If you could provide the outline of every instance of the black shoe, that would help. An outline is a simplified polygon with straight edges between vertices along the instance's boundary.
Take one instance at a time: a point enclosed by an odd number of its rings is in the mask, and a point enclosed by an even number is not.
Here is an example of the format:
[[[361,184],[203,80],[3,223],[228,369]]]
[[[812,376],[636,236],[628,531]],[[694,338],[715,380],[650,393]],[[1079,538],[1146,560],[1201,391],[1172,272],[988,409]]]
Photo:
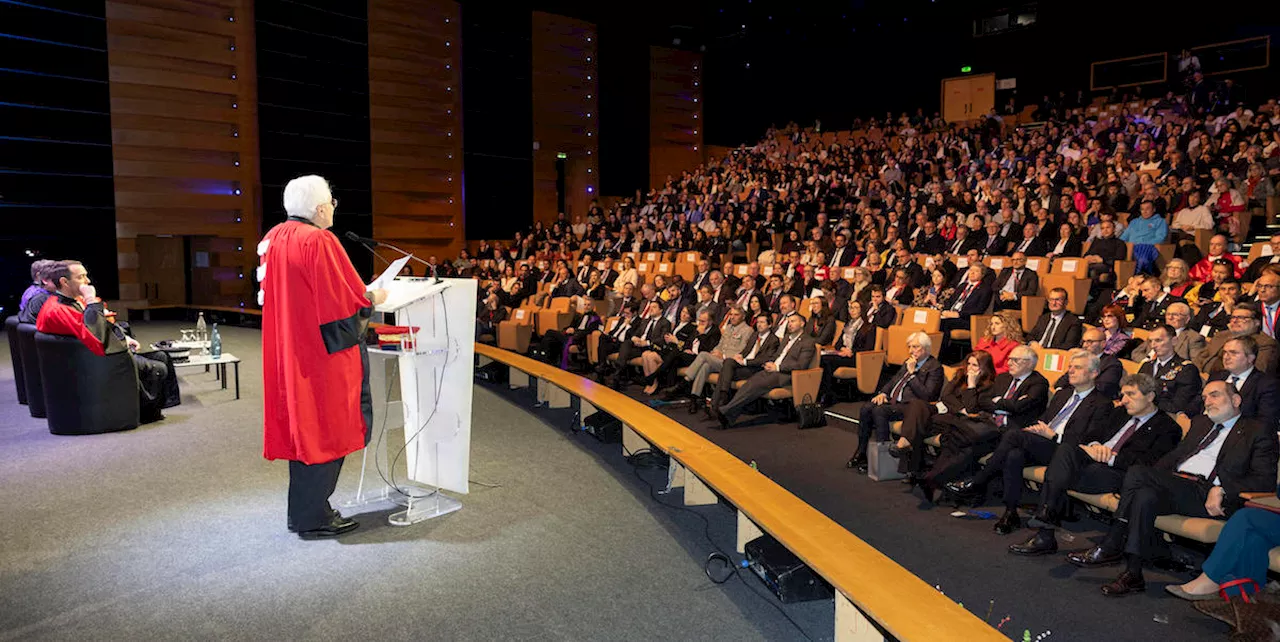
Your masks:
[[[720,428],[726,430],[732,427],[733,421],[734,419],[717,410],[715,413],[716,419],[718,420]]]
[[[1021,527],[1021,521],[1016,509],[1007,509],[1006,511],[993,527],[993,531],[1000,535],[1008,535]]]
[[[866,454],[860,451],[847,461],[846,466],[847,468],[856,469],[865,474],[867,467],[868,460]]]
[[[684,386],[682,382],[660,389],[657,394],[664,399],[670,401],[675,399],[681,395]]]
[[[326,506],[326,511],[330,520],[337,519],[345,519],[341,514],[330,506]],[[297,529],[293,523],[291,516],[287,521],[287,530],[292,533],[297,533]]]
[[[910,448],[900,448],[896,443],[890,446],[888,450],[888,454],[895,459],[900,459],[904,453],[910,450]]]
[[[977,489],[973,479],[964,479],[945,483],[946,490],[957,495],[971,495],[975,493]]]
[[[1146,583],[1141,573],[1133,573],[1127,570],[1120,574],[1116,580],[1101,587],[1102,593],[1107,596],[1116,597],[1126,595],[1131,593],[1144,592],[1146,588]]]
[[[1042,529],[1034,536],[1022,544],[1014,544],[1009,546],[1009,552],[1016,555],[1025,556],[1039,556],[1052,554],[1058,551],[1057,541],[1053,531],[1046,529]]]
[[[700,397],[691,395],[689,398],[688,410],[688,414],[695,415],[704,407],[704,400]]]
[[[1074,565],[1083,568],[1094,568],[1119,564],[1124,560],[1124,554],[1120,552],[1111,552],[1098,545],[1087,550],[1072,552],[1067,555],[1067,560]]]
[[[302,531],[297,533],[300,538],[306,540],[311,540],[338,536],[352,531],[359,527],[359,523],[354,520],[335,514],[331,518],[328,524],[320,528],[306,531]]]

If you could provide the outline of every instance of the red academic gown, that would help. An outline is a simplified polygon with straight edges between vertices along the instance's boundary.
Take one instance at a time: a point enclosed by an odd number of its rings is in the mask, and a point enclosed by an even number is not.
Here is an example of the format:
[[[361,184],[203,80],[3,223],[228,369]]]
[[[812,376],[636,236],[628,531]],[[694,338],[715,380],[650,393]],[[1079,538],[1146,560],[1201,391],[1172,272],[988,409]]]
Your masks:
[[[368,416],[361,400],[367,397],[367,369],[361,341],[373,308],[365,295],[365,286],[335,235],[306,221],[293,218],[272,228],[259,245],[263,323],[264,457],[316,464],[332,461],[365,447]]]
[[[77,300],[66,297],[59,293],[55,293],[46,299],[38,314],[36,328],[40,332],[53,335],[73,336],[77,338],[95,355],[103,357],[106,353],[106,345],[110,337],[108,325],[103,315],[104,307],[100,300],[94,302],[85,307]],[[125,347],[121,344],[112,352],[117,352]]]

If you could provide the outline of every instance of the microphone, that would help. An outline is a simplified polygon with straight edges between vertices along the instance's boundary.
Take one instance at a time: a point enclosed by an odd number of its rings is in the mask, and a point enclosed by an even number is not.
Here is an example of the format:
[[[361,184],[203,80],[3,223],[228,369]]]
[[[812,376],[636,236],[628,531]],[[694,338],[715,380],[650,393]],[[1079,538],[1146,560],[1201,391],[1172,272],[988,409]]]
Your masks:
[[[344,234],[347,239],[371,248],[381,244],[374,239],[361,236],[352,231],[348,231]]]
[[[427,266],[429,270],[434,267],[431,264],[411,253],[391,244],[379,241],[373,238],[360,236],[352,231],[347,231],[344,235],[347,239],[365,246],[372,251],[374,247],[383,247],[391,249],[420,263]],[[434,283],[441,283],[442,279],[436,274]]]

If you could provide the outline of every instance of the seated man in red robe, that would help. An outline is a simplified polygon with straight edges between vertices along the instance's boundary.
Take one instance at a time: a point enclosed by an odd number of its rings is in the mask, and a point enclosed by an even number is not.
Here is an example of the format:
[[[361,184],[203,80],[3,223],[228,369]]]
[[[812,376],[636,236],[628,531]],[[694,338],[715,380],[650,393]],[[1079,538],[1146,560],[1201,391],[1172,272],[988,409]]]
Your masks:
[[[159,351],[138,355],[139,343],[107,318],[103,301],[98,298],[84,266],[77,261],[61,261],[48,271],[47,278],[55,285],[56,291],[43,302],[36,320],[36,329],[42,333],[77,337],[93,354],[101,356],[129,351],[137,368],[141,424],[149,423],[163,419],[162,409],[178,405],[181,401],[176,376],[166,354]]]

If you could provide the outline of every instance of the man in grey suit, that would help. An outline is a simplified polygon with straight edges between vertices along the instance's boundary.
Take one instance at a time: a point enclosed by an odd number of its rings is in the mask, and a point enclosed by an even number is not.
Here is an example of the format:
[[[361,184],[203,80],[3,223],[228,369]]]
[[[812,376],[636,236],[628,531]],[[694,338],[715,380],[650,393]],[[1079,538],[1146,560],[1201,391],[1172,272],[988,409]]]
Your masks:
[[[1191,309],[1186,303],[1173,303],[1166,309],[1164,317],[1167,324],[1174,329],[1176,333],[1173,342],[1173,353],[1180,359],[1190,359],[1204,349],[1206,345],[1205,337],[1200,333],[1192,331],[1187,328],[1191,318]],[[1145,341],[1132,351],[1130,359],[1137,362],[1148,360],[1154,350],[1149,341]]]
[[[780,341],[780,346],[777,356],[763,364],[761,371],[752,375],[727,404],[717,409],[717,416],[722,428],[728,429],[746,405],[766,394],[772,389],[789,385],[792,371],[807,368],[813,363],[816,353],[816,345],[811,337],[804,333],[805,319],[798,314],[790,317],[787,321],[786,333]]]
[[[1277,363],[1280,358],[1280,352],[1276,341],[1262,333],[1257,309],[1248,305],[1237,305],[1231,312],[1227,330],[1216,333],[1207,346],[1191,358],[1193,362],[1202,373],[1211,373],[1223,369],[1223,351],[1228,341],[1236,337],[1251,336],[1257,344],[1258,350],[1255,368],[1265,373],[1274,374],[1277,368]]]
[[[746,324],[744,312],[735,306],[728,309],[727,322],[721,329],[721,339],[714,350],[698,353],[682,378],[672,386],[662,391],[665,398],[673,399],[685,392],[685,386],[689,387],[688,392],[695,400],[701,397],[708,378],[711,373],[719,373],[725,360],[744,353],[753,336],[753,330]]]

